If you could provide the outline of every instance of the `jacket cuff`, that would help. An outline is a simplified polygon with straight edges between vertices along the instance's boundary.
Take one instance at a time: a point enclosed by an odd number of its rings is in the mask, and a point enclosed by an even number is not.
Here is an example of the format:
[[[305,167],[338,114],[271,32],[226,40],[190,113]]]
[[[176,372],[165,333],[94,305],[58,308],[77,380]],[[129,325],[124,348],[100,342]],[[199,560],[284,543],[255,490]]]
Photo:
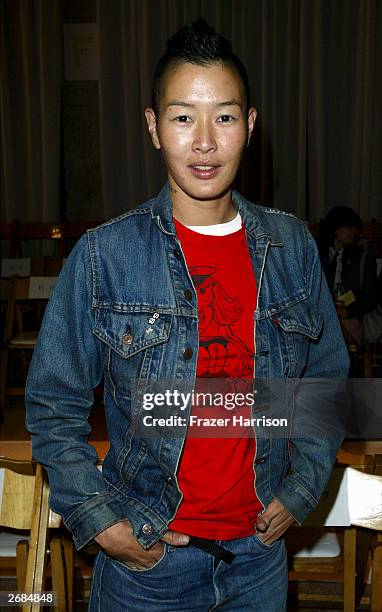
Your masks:
[[[114,524],[127,519],[131,523],[134,535],[142,546],[146,549],[153,545],[167,530],[167,524],[154,511],[135,499],[123,496],[116,496],[114,492],[106,491],[92,497],[74,510],[64,521],[65,526],[72,532],[73,539],[76,550],[81,550],[91,542],[97,534]]]
[[[291,476],[287,476],[281,483],[275,492],[274,497],[278,499],[295,519],[298,524],[301,525],[307,517],[314,509],[318,503],[318,502],[300,482]]]
[[[121,516],[120,509],[115,502],[115,498],[111,497],[110,492],[107,491],[102,493],[95,495],[81,505],[66,518],[64,518],[64,525],[71,531],[76,550],[80,550],[90,543],[96,535],[111,525],[127,518]]]

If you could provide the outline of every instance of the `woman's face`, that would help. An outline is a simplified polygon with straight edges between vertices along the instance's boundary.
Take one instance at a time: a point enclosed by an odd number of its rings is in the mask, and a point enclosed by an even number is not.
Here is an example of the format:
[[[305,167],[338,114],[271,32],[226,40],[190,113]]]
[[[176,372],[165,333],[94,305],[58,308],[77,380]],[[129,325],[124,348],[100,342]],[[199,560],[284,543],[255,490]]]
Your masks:
[[[359,227],[354,226],[350,227],[342,226],[335,231],[335,236],[336,240],[344,246],[349,245],[353,245],[357,243],[359,239],[360,235]]]
[[[152,109],[146,109],[145,113],[150,134],[155,147],[161,150],[167,167],[169,186],[181,192],[182,196],[194,200],[217,200],[229,190],[237,173],[243,151],[249,141],[257,114],[253,107],[246,113],[244,92],[240,78],[232,69],[220,63],[216,63],[206,66],[184,63],[170,69],[164,79],[158,119]]]

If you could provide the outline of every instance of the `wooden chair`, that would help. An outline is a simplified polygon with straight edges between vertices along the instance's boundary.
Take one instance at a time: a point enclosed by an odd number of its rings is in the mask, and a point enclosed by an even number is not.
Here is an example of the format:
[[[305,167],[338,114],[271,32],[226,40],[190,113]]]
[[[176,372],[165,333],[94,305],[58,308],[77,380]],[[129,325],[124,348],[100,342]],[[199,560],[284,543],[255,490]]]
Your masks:
[[[336,527],[325,525],[318,508],[308,520],[309,525],[288,530],[286,538],[289,556],[289,569],[290,593],[295,595],[298,603],[308,602],[327,607],[329,603],[337,605],[343,605],[344,612],[355,612],[356,599],[360,599],[364,584],[366,568],[368,541],[360,543],[357,539],[357,527],[347,524]],[[374,461],[372,456],[364,455],[358,455],[342,452],[339,456],[338,467],[352,466],[359,470],[373,473]],[[298,586],[301,581],[312,583],[318,582],[325,583],[342,583],[342,594],[334,593],[305,593],[299,592]],[[329,539],[332,550],[329,554],[319,550],[319,543],[327,544]],[[311,548],[309,556],[296,556],[301,549],[307,550]],[[325,500],[325,493],[321,499],[321,505]]]
[[[58,612],[73,612],[73,544],[66,535],[54,532],[61,527],[61,518],[50,510],[48,505],[49,489],[46,474],[40,465],[27,461],[17,461],[0,458],[0,469],[2,473],[0,512],[0,526],[22,531],[22,537],[29,536],[29,540],[19,540],[16,550],[17,587],[19,591],[40,592],[46,590],[46,581],[49,552],[50,554],[52,589],[57,595],[54,609]],[[23,612],[39,610],[40,606],[36,603],[29,603],[23,606]]]
[[[33,277],[21,278],[14,276],[11,280],[9,287],[9,295],[5,317],[3,347],[1,353],[0,380],[0,411],[5,409],[7,396],[24,396],[24,385],[20,386],[13,385],[8,385],[9,358],[11,354],[15,352],[22,352],[25,380],[27,369],[26,356],[26,351],[32,351],[36,344],[38,333],[38,329],[25,331],[23,325],[21,313],[19,306],[23,304],[29,304],[33,301],[40,300],[48,297],[50,289],[53,285],[56,279],[55,277]],[[41,279],[41,292],[38,291],[38,287],[39,279]],[[37,291],[31,292],[32,287],[37,286]]]
[[[382,612],[382,528],[376,535],[373,543],[372,560],[371,596],[370,597],[370,612]],[[382,455],[375,455],[375,474],[382,476]]]
[[[15,275],[22,277],[33,276],[46,276],[46,262],[44,258],[36,258],[2,258],[2,275],[1,273],[2,278],[10,278]],[[15,263],[17,267],[8,266],[8,271],[10,267],[12,269],[7,273],[3,273],[3,270],[6,266],[3,265],[5,262],[9,264]],[[25,273],[21,272],[17,266],[18,261],[22,263],[22,269]]]
[[[22,277],[36,276],[40,277],[45,276],[51,276],[55,277],[59,275],[63,264],[63,258],[55,259],[56,258],[47,257],[42,258],[2,258],[1,263],[0,294],[0,304],[3,311],[10,297],[9,283],[9,279],[15,275]],[[25,313],[29,313],[33,310],[35,314],[36,327],[39,327],[39,321],[41,321],[44,307],[43,300],[36,300],[34,305],[29,304],[22,307],[16,304],[16,311],[19,329],[22,329],[22,320]],[[1,337],[3,340],[4,322],[3,320]]]

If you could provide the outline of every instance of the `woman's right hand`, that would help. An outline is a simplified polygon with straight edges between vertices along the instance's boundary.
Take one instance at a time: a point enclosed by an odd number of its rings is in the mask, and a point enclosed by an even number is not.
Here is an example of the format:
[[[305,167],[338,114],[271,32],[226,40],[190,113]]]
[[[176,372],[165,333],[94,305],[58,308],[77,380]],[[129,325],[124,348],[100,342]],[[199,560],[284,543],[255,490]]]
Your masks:
[[[120,561],[131,569],[138,570],[147,570],[158,562],[162,556],[164,551],[164,545],[161,541],[156,543],[147,550],[142,547],[134,535],[132,527],[128,520],[124,520],[116,523],[107,528],[96,536],[94,539],[101,547],[105,551],[107,555]],[[174,546],[188,544],[188,537],[183,534],[168,531],[161,539]]]

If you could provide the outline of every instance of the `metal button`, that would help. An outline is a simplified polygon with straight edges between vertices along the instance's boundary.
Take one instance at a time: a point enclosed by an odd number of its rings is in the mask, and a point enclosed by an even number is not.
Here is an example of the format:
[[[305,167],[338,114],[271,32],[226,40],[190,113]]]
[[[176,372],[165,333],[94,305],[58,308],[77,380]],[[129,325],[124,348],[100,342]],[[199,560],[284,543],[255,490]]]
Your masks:
[[[264,463],[267,460],[264,458],[259,458],[255,460],[255,463],[256,465]]]
[[[192,293],[189,289],[185,289],[184,292],[184,296],[186,300],[191,300],[192,298]]]
[[[131,333],[125,333],[124,335],[123,333],[122,340],[123,344],[130,345],[133,343],[133,337]]]
[[[144,524],[142,528],[142,532],[147,535],[151,534],[152,532],[152,526],[149,524]]]
[[[167,476],[167,482],[170,484],[172,484],[174,479],[173,480],[173,476],[169,476],[168,478]]]
[[[184,350],[183,355],[184,359],[188,360],[191,359],[191,358],[193,354],[193,350],[189,347]]]
[[[178,249],[174,249],[174,256],[179,260],[181,258],[181,254],[179,250]]]

